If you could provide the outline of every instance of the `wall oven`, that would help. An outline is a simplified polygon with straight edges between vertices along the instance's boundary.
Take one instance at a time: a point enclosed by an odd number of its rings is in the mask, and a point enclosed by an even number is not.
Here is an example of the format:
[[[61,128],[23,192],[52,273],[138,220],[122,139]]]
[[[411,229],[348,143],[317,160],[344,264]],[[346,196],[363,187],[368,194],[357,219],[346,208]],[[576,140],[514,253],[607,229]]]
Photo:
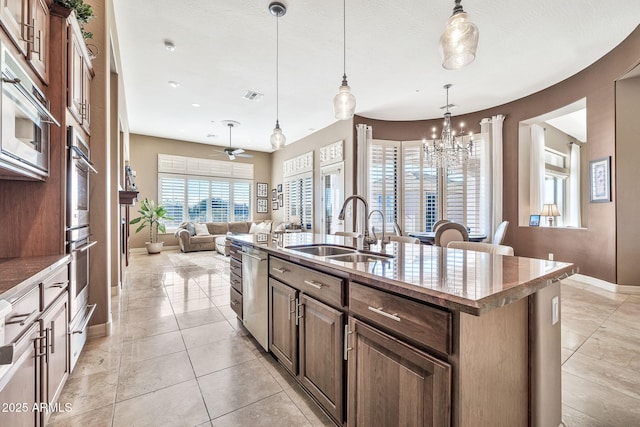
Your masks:
[[[67,228],[71,229],[89,225],[89,195],[90,173],[96,173],[96,170],[90,160],[90,153],[89,146],[79,133],[73,126],[68,126],[68,163],[67,186]]]
[[[0,159],[5,173],[16,178],[45,180],[49,173],[49,124],[59,125],[48,109],[48,102],[43,93],[24,71],[18,63],[4,47],[0,45],[1,91],[1,120],[0,143]]]

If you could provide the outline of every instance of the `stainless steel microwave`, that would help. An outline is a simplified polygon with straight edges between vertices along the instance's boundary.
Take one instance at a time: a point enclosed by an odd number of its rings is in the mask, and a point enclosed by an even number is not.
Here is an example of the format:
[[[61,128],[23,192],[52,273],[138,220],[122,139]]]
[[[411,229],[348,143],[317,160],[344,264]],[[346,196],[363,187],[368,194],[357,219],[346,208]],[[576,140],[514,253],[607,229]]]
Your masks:
[[[0,133],[0,163],[5,172],[1,175],[8,174],[17,178],[43,180],[49,176],[49,124],[60,125],[48,110],[48,103],[43,92],[26,73],[17,61],[4,46],[0,45],[1,95],[0,108],[1,112]]]

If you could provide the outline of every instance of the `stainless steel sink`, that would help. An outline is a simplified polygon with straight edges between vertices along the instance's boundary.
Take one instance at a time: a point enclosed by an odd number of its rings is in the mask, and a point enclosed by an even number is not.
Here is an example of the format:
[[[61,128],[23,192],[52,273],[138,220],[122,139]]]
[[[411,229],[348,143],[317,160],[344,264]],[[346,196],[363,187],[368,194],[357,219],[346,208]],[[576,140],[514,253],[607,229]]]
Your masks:
[[[334,245],[319,244],[317,245],[309,245],[289,246],[285,249],[288,249],[312,255],[325,257],[337,255],[352,254],[356,253],[356,249],[342,246]]]
[[[394,258],[393,255],[378,254],[374,254],[357,252],[357,253],[348,254],[335,256],[330,257],[329,259],[342,262],[363,263],[369,262],[384,261]]]

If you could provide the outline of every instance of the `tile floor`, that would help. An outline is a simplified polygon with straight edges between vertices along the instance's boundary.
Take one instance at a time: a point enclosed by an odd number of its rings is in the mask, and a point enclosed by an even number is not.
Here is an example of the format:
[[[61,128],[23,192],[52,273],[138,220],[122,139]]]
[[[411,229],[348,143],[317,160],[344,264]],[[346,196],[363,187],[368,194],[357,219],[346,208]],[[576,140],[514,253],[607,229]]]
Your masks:
[[[323,426],[332,424],[283,369],[248,336],[229,307],[229,259],[210,252],[185,254],[166,250],[160,255],[134,255],[126,271],[122,295],[112,297],[113,333],[110,337],[89,340],[58,401],[72,404],[72,412],[54,414],[48,426],[253,426]],[[625,426],[640,425],[640,322],[640,296],[617,295],[597,289],[567,283],[562,288],[563,417],[567,426]]]

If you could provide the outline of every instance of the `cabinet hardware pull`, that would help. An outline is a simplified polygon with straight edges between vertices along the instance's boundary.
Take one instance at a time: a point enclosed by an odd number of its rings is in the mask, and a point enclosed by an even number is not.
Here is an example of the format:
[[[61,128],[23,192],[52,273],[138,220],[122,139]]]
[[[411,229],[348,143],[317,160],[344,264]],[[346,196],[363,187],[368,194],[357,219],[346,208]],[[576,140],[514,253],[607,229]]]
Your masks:
[[[324,285],[324,284],[316,282],[312,280],[305,280],[304,283],[315,288],[321,290]]]
[[[303,308],[303,304],[301,303],[299,299],[297,299],[296,302],[296,325],[299,325],[299,319],[301,319],[305,316],[302,313],[301,307],[302,308]]]
[[[72,334],[82,334],[85,328],[88,324],[92,315],[95,310],[97,306],[97,304],[91,304],[93,305],[89,305],[85,308],[89,309],[89,313],[87,314],[79,328],[73,331]]]
[[[36,38],[35,35],[34,33],[34,38],[32,42],[30,44],[34,45],[33,46],[31,52],[37,54],[40,58],[41,50],[41,31],[38,31],[38,35]],[[38,40],[37,47],[38,45],[37,49],[35,48],[36,44],[35,41],[36,39]]]
[[[243,251],[242,255],[257,260],[262,261],[266,261],[266,258],[262,258],[258,256],[254,255],[244,252]]]
[[[348,360],[348,352],[353,349],[351,348],[353,347],[349,347],[348,342],[348,336],[352,334],[352,333],[349,329],[349,325],[345,323],[344,328],[344,333],[343,354],[343,358],[345,361]]]
[[[47,287],[50,288],[63,288],[69,283],[68,279],[67,281],[59,282],[57,282]]]
[[[289,270],[282,268],[272,267],[272,271],[273,270],[281,274],[283,274],[287,272]]]
[[[21,83],[21,80],[19,78],[15,78],[11,79],[3,77],[2,80],[3,82],[13,84],[17,84]]]
[[[24,318],[21,320],[10,320],[5,322],[5,324],[19,324],[20,326],[24,326],[31,317],[39,310],[36,307],[31,313],[25,314],[18,314],[14,315],[9,319],[20,318]]]
[[[293,296],[289,295],[289,305],[288,316],[288,320],[291,320],[291,314],[295,313],[296,308],[294,303],[294,305],[292,309],[291,307],[293,302],[295,302],[295,298]]]
[[[391,314],[384,311],[383,312],[383,307],[377,308],[376,308],[369,306],[368,308],[369,310],[386,317],[399,322],[401,321],[401,319],[398,315],[398,313],[395,313]]]

